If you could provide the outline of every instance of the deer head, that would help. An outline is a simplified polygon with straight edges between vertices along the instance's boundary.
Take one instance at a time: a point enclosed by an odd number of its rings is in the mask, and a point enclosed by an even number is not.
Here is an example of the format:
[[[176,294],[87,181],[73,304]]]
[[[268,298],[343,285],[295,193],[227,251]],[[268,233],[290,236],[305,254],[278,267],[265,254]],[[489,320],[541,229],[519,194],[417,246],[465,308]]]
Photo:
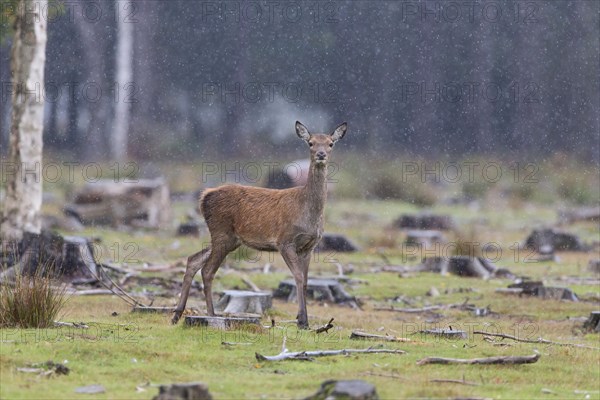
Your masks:
[[[328,134],[311,134],[305,126],[297,120],[295,126],[297,135],[307,143],[310,149],[311,154],[310,158],[312,163],[321,166],[327,165],[330,153],[336,142],[342,138],[345,134],[347,129],[347,124],[344,122],[334,129],[332,133]]]

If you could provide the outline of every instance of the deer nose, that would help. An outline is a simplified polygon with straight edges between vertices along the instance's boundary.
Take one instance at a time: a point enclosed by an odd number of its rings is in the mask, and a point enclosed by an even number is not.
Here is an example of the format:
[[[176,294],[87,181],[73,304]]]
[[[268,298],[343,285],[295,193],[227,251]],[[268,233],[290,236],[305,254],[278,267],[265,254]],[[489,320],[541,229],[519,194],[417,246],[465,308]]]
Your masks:
[[[318,151],[316,154],[317,159],[322,160],[324,160],[326,157],[326,152],[324,151]]]

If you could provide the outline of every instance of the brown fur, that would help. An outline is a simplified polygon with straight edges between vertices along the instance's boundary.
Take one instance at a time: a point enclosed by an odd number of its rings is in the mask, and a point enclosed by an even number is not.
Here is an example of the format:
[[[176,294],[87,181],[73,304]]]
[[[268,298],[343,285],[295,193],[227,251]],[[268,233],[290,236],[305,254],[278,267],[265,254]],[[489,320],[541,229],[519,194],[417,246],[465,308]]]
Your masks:
[[[297,121],[296,126],[297,135],[308,143],[311,151],[311,163],[306,186],[280,190],[234,185],[226,185],[205,191],[200,199],[199,206],[211,234],[211,248],[191,256],[188,261],[180,300],[172,322],[176,323],[184,309],[193,277],[201,268],[208,311],[209,315],[214,315],[211,286],[214,275],[227,254],[243,244],[258,250],[279,251],[282,255],[294,277],[297,287],[299,308],[298,323],[300,327],[308,327],[305,298],[310,254],[320,239],[323,231],[323,212],[326,196],[327,163],[333,144],[346,134],[346,125],[342,124],[331,134],[309,134],[305,127]]]

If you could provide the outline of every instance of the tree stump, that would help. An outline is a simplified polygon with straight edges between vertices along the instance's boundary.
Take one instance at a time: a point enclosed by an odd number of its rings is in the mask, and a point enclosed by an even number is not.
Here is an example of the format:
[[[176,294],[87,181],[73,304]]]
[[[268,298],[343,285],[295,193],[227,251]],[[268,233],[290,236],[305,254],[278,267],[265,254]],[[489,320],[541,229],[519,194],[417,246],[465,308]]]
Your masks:
[[[598,333],[600,333],[600,311],[595,311],[590,313],[590,315],[588,319],[584,324],[583,326],[585,330],[592,331]]]
[[[534,292],[535,296],[545,299],[562,300],[574,301],[575,302],[579,301],[578,297],[571,290],[567,288],[559,287],[551,287],[541,286],[536,288]]]
[[[159,389],[159,394],[152,399],[154,400],[212,400],[212,396],[210,393],[206,384],[198,382],[194,382],[192,383],[183,383],[168,385],[161,385]]]
[[[440,231],[432,230],[411,230],[407,231],[406,244],[409,245],[416,245],[428,248],[432,247],[436,243],[441,243],[444,239],[443,235]]]
[[[537,229],[532,232],[529,237],[525,240],[524,247],[535,251],[542,254],[549,254],[555,251],[588,251],[589,247],[584,244],[576,235],[562,231],[551,229]]]
[[[325,233],[322,237],[320,241],[314,251],[323,252],[329,251],[338,252],[353,252],[358,251],[358,247],[354,244],[348,239],[344,236],[339,234],[329,234]]]
[[[262,315],[264,312],[272,307],[272,293],[235,290],[226,290],[221,298],[215,305],[215,310],[227,314],[255,314]]]
[[[456,226],[451,216],[447,215],[423,214],[403,214],[393,222],[393,226],[400,229],[432,230],[451,230]]]
[[[329,380],[322,383],[318,392],[306,398],[305,400],[333,400],[337,399],[342,400],[378,400],[379,398],[375,386],[367,382],[360,380],[343,380],[339,381],[333,380]]]
[[[49,231],[43,231],[39,234],[25,232],[22,240],[18,243],[2,243],[2,259],[9,268],[2,272],[1,279],[9,279],[17,273],[28,275],[41,274],[59,278],[64,281],[81,280],[95,281],[101,274],[95,261],[93,247],[90,241],[86,238],[71,236],[64,237]]]
[[[309,278],[307,282],[307,298],[331,303],[346,304],[354,307],[358,307],[355,297],[349,295],[338,281],[330,279]],[[296,285],[293,279],[282,281],[274,292],[273,296],[277,298],[284,298],[289,302],[296,301],[297,296]]]
[[[464,256],[453,256],[449,258],[443,257],[433,257],[424,259],[422,264],[427,271],[438,272],[444,275],[449,273],[461,276],[472,277],[478,277],[484,279],[488,279],[496,273],[498,269],[488,260],[484,258],[480,258]]]
[[[260,325],[260,318],[256,317],[232,317],[210,316],[185,316],[185,326],[195,326],[208,327],[225,330],[236,329],[240,329],[247,325]]]
[[[119,226],[124,225],[149,228],[157,228],[166,226],[170,224],[170,202],[168,185],[161,177],[156,179],[142,179],[129,182],[125,181],[102,180],[97,182],[86,184],[75,196],[73,203],[66,206],[64,210],[66,215],[75,217],[86,226],[95,224]]]

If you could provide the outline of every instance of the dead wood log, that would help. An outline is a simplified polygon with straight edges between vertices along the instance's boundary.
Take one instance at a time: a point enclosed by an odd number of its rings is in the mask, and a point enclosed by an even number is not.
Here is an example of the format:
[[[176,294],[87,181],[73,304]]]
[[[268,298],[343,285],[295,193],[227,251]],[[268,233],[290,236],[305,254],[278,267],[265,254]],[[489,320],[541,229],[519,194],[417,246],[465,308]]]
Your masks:
[[[351,354],[376,353],[405,354],[405,351],[396,349],[384,349],[369,348],[365,349],[352,349],[330,350],[303,351],[297,352],[290,352],[285,349],[280,354],[273,356],[265,356],[255,352],[255,356],[258,361],[272,361],[297,360],[312,361],[312,358],[319,357],[345,355]]]
[[[417,362],[417,365],[436,364],[508,364],[525,364],[534,363],[538,361],[540,357],[539,353],[529,356],[500,356],[483,358],[465,359],[448,358],[438,357],[429,357],[422,359]]]
[[[76,194],[73,202],[65,207],[64,211],[66,215],[76,217],[83,225],[94,224],[104,224],[116,226],[127,225],[138,227],[154,228],[165,227],[170,224],[170,206],[169,189],[163,178],[155,179],[142,179],[130,182],[126,181],[115,182],[111,180],[103,180],[87,184]]]
[[[421,330],[416,333],[428,335],[456,340],[461,339],[467,339],[468,337],[467,332],[460,330],[456,330],[449,328],[451,329],[437,329]]]
[[[600,350],[600,348],[579,344],[569,343],[555,342],[544,339],[540,337],[536,339],[530,339],[518,338],[518,337],[501,333],[492,333],[481,331],[474,331],[473,334],[476,335],[483,335],[487,337],[497,337],[503,339],[508,339],[513,340],[519,342],[540,344],[544,344],[561,346],[585,348],[589,349]]]
[[[261,289],[252,281],[248,278],[247,277],[243,277],[241,278],[244,284],[254,292],[261,292]]]
[[[384,335],[371,334],[355,330],[351,332],[350,339],[359,340],[373,340],[393,342],[409,342],[412,340],[408,338],[396,337],[392,336]]]
[[[331,318],[329,322],[325,325],[316,329],[315,328],[315,333],[318,334],[323,333],[321,332],[329,333],[327,332],[335,326],[333,324],[334,318]]]

